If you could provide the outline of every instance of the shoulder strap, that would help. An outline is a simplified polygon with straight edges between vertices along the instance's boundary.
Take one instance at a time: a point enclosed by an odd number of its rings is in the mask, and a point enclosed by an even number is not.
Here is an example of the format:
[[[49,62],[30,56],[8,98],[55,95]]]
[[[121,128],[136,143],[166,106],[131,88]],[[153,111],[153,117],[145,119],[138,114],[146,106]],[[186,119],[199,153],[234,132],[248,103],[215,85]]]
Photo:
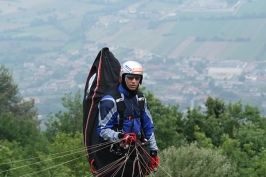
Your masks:
[[[142,124],[143,116],[145,101],[145,97],[141,91],[138,91],[137,96],[138,94],[138,103],[141,115],[140,116],[140,120]],[[145,136],[143,129],[141,129],[141,135],[140,139],[143,143],[144,142]]]
[[[139,108],[141,112],[144,111],[145,98],[142,92],[140,91],[139,90],[137,94],[138,96],[138,102]]]
[[[124,118],[124,114],[125,106],[124,101],[121,97],[121,96],[120,94],[120,98],[115,98],[116,103],[117,107],[117,110],[119,114],[119,118],[120,116],[118,127],[117,126],[118,131],[122,131],[123,124]]]
[[[124,101],[122,97],[121,96],[120,92],[118,90],[119,83],[117,84],[115,84],[109,85],[107,89],[106,90],[105,95],[111,95],[114,99],[116,103],[118,114],[119,112],[119,116],[120,118],[119,123],[117,127],[118,132],[119,131],[122,131],[123,124],[123,120],[125,107]]]

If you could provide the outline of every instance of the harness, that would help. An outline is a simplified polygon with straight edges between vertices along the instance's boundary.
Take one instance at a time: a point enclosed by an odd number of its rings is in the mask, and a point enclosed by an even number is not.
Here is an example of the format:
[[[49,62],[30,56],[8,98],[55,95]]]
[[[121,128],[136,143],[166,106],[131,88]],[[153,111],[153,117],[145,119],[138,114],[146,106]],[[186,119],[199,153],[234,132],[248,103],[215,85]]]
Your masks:
[[[130,116],[126,117],[124,117],[125,105],[124,101],[121,97],[120,92],[119,95],[114,95],[114,98],[116,102],[117,108],[117,110],[119,114],[120,120],[119,118],[119,123],[117,127],[117,131],[122,132],[123,125],[123,121],[126,120],[130,120],[134,119]],[[138,91],[137,96],[138,94],[138,105],[140,112],[140,120],[142,123],[144,108],[145,98],[142,92]]]
[[[121,94],[118,90],[118,85],[120,84],[112,84],[114,85],[110,85],[107,89],[107,91],[105,94],[111,95],[115,100],[117,108],[117,112],[118,112],[120,118],[118,124],[113,127],[113,131],[114,130],[118,132],[122,132],[124,119],[125,120],[130,120],[134,119],[130,116],[126,117],[124,117],[125,105],[123,98],[122,99]],[[140,112],[140,121],[142,124],[143,120],[143,115],[145,102],[145,98],[142,92],[140,91],[137,92],[138,99],[137,99]],[[110,152],[117,155],[124,155],[124,153],[121,149],[118,144],[115,144],[110,147]],[[137,139],[141,141],[139,142],[143,142],[145,141],[145,137],[143,129],[141,129],[141,133],[140,136],[137,136]]]

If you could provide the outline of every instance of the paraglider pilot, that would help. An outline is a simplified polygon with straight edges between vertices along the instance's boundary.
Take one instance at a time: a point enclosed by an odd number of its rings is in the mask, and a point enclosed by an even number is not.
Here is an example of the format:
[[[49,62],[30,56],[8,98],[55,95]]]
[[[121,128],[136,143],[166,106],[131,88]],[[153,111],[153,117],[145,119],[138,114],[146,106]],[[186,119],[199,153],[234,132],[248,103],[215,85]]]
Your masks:
[[[113,151],[124,152],[131,144],[136,143],[136,141],[140,140],[141,136],[144,136],[145,141],[149,142],[149,152],[148,156],[149,162],[149,171],[156,171],[159,164],[159,159],[157,155],[158,148],[156,142],[154,134],[154,127],[152,117],[148,105],[146,98],[144,102],[144,107],[143,111],[140,111],[138,103],[138,92],[140,92],[138,89],[143,79],[143,69],[141,65],[137,62],[133,61],[128,61],[122,64],[120,74],[120,83],[117,89],[120,93],[123,99],[125,107],[123,118],[123,124],[121,130],[118,130],[117,127],[121,118],[117,110],[115,99],[110,95],[105,95],[101,100],[99,104],[99,122],[97,130],[98,136],[105,141],[112,142],[121,142],[114,148],[112,145]],[[142,168],[142,172],[139,172],[138,166],[134,167],[127,165],[125,169],[121,169],[116,175],[132,176],[133,172],[137,176],[145,175]],[[137,169],[137,171],[133,171]]]

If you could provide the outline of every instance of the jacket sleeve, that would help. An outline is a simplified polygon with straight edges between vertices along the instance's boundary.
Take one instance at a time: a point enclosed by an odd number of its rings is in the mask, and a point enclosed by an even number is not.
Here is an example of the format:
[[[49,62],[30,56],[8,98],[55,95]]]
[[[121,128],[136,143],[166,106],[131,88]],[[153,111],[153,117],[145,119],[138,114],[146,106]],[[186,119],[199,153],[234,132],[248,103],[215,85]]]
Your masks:
[[[150,112],[146,98],[145,99],[145,103],[143,115],[143,119],[142,126],[145,136],[145,137],[149,142],[150,140],[150,150],[155,150],[157,151],[158,149],[154,133],[154,126],[151,114],[150,113]]]
[[[112,96],[108,95],[103,97],[98,106],[99,110],[98,121],[98,126],[97,130],[98,136],[104,139],[105,140],[113,142],[117,141],[119,139],[118,136],[119,132],[112,130],[113,126],[118,123],[117,119],[118,115],[116,106],[115,101]]]

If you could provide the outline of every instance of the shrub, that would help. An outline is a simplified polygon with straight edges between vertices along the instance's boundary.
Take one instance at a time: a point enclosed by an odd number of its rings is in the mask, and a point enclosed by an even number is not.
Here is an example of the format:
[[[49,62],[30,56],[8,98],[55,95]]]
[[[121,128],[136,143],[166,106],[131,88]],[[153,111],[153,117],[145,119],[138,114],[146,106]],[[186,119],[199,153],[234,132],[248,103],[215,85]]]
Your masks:
[[[184,145],[177,149],[175,147],[171,147],[164,150],[159,154],[160,160],[160,166],[156,176],[159,177],[171,176],[172,177],[205,177],[209,176],[214,177],[229,177],[237,176],[236,170],[236,166],[230,163],[229,159],[222,155],[217,152],[210,149],[199,148],[195,142],[190,145]]]

